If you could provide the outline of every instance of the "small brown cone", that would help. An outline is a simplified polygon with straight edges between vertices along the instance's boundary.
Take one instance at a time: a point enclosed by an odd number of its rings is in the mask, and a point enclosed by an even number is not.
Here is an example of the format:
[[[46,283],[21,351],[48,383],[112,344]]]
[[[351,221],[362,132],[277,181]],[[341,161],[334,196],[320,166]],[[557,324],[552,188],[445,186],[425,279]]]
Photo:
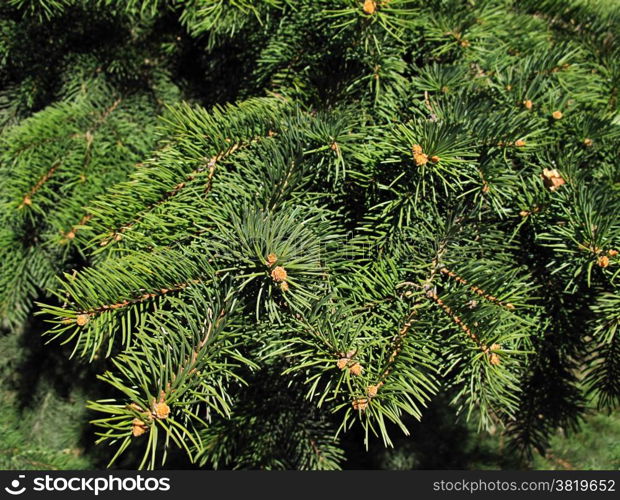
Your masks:
[[[282,282],[286,280],[287,278],[287,273],[284,267],[280,266],[276,266],[271,273],[271,275],[272,279],[277,282]]]
[[[608,255],[611,257],[614,257],[618,255],[618,250],[613,249],[608,251]]]
[[[367,388],[367,395],[371,398],[375,397],[377,394],[379,389],[379,385],[369,385]]]
[[[563,118],[563,114],[562,111],[557,110],[552,113],[552,117],[556,120],[559,120]]]
[[[340,370],[344,370],[347,366],[347,365],[350,360],[349,358],[343,357],[344,358],[340,358],[337,362],[337,366]]]
[[[609,266],[609,257],[605,255],[598,257],[597,261],[598,265],[602,268],[605,268]]]
[[[527,143],[523,140],[519,139],[513,144],[517,147],[524,147],[526,144]]]
[[[587,147],[591,147],[593,144],[593,140],[589,138],[585,138],[587,139],[584,139],[583,144]]]
[[[528,110],[531,110],[533,107],[533,103],[531,100],[527,99],[528,100],[524,100],[523,103],[524,107]]]
[[[276,263],[278,259],[276,254],[272,253],[270,253],[267,257],[266,261],[266,265],[270,267],[271,267]]]
[[[492,365],[496,366],[500,365],[501,361],[501,360],[499,356],[495,351],[501,350],[501,345],[496,343],[495,343],[491,345],[490,350],[489,360]]]
[[[160,419],[164,419],[168,417],[170,413],[170,409],[168,405],[164,402],[163,401],[161,402],[155,403],[153,406],[153,412],[152,412],[154,417]]]
[[[431,156],[430,161],[433,163],[438,163],[440,161],[440,157],[436,155],[432,155],[434,156]]]
[[[555,191],[559,187],[566,183],[565,182],[560,173],[555,169],[550,169],[544,168],[542,175],[544,185],[551,191]]]
[[[414,153],[414,160],[416,165],[418,166],[422,166],[428,163],[428,155],[427,155],[423,153]]]
[[[366,398],[357,398],[352,401],[352,403],[354,410],[359,411],[365,411],[368,405],[368,399]]]
[[[132,403],[128,405],[128,408],[132,409],[139,412],[144,412],[145,410],[137,404],[136,403]]]
[[[87,314],[81,314],[76,317],[76,322],[78,326],[84,326],[89,320],[89,315]]]
[[[363,5],[363,10],[365,14],[371,15],[375,13],[377,6],[376,2],[373,0],[365,0],[364,4]]]
[[[361,375],[363,369],[361,365],[358,363],[354,363],[351,367],[350,365],[349,371],[352,375],[357,376]]]
[[[138,437],[142,435],[148,430],[148,426],[145,423],[145,422],[137,418],[135,418],[132,422],[132,434],[134,437]]]

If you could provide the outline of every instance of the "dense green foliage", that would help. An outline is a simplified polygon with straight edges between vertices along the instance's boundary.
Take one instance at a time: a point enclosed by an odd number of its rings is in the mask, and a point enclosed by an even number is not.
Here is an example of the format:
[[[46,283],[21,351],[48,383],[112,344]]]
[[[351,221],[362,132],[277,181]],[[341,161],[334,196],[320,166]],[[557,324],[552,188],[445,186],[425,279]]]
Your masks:
[[[558,428],[574,430],[588,408],[611,409],[620,403],[620,194],[618,91],[620,87],[620,4],[602,0],[313,0],[11,0],[0,8],[0,260],[1,374],[7,405],[46,405],[77,412],[69,431],[77,433],[84,415],[70,404],[85,400],[100,443],[110,446],[109,463],[151,468],[184,461],[204,467],[334,469],[350,463],[354,448],[398,445],[438,400],[479,431],[502,429],[514,452],[528,459],[534,449],[543,451]],[[42,388],[75,373],[73,380],[38,403],[19,373],[26,338],[40,334],[45,321]],[[50,366],[67,365],[59,376]]]

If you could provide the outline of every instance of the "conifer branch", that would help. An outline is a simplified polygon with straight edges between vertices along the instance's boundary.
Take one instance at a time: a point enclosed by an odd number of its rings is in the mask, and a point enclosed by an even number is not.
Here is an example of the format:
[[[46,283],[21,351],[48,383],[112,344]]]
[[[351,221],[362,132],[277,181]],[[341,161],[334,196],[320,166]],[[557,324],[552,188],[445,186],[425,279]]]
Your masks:
[[[484,352],[487,352],[487,346],[481,342],[477,334],[473,332],[469,326],[454,312],[452,308],[443,301],[433,289],[426,292],[426,296],[442,309],[442,310],[467,336],[471,340],[476,344],[478,348]]]
[[[23,208],[24,206],[28,206],[32,205],[32,199],[34,196],[52,176],[59,167],[62,161],[58,160],[53,163],[49,170],[44,174],[40,178],[35,185],[31,188],[27,194],[23,196],[22,202],[18,208]]]
[[[511,310],[515,308],[513,304],[504,302],[489,294],[485,291],[475,285],[470,284],[466,279],[461,276],[450,270],[445,266],[440,269],[441,273],[448,276],[452,278],[459,283],[469,287],[471,291],[477,294],[490,302],[491,302]]]
[[[160,297],[166,294],[176,292],[184,289],[190,285],[200,283],[200,280],[192,280],[191,282],[183,283],[174,285],[168,288],[163,288],[149,293],[145,293],[135,299],[127,300],[118,303],[102,305],[88,310],[80,310],[76,311],[77,315],[76,321],[80,327],[87,322],[90,317],[109,311],[123,308],[150,300],[154,298]]]
[[[375,439],[399,448],[394,432],[411,433],[411,422],[428,416],[426,406],[450,406],[480,430],[497,427],[523,451],[544,447],[557,428],[571,428],[588,408],[612,408],[620,403],[619,305],[620,241],[617,146],[620,134],[617,112],[620,11],[611,1],[557,0],[416,2],[412,0],[169,2],[147,0],[83,2],[16,0],[1,8],[0,89],[0,347],[9,346],[0,373],[20,385],[22,350],[40,323],[29,318],[35,304],[51,326],[39,379],[57,384],[47,366],[78,376],[67,385],[67,395],[79,389],[83,398],[101,391],[78,381],[95,372],[107,398],[90,402],[99,441],[115,448],[110,461],[140,468],[173,467],[335,469],[344,464],[349,441],[337,437],[359,426],[369,453],[377,449]],[[54,413],[59,429],[77,429],[74,410]],[[35,392],[28,409],[48,414],[51,398],[37,411]]]

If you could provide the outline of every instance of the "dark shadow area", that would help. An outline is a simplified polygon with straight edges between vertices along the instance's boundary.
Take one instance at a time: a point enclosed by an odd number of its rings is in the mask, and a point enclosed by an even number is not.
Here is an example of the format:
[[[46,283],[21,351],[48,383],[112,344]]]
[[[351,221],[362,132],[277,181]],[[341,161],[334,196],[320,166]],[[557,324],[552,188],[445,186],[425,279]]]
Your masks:
[[[344,447],[347,451],[347,461],[342,465],[344,469],[427,470],[462,470],[486,468],[493,469],[514,469],[522,467],[517,456],[509,452],[503,445],[501,438],[484,433],[479,433],[462,419],[458,418],[454,409],[450,407],[445,396],[438,394],[424,412],[422,420],[418,422],[410,418],[407,425],[411,432],[410,436],[405,436],[401,430],[394,425],[388,425],[389,434],[395,447],[384,447],[382,439],[373,437],[367,452],[364,446],[363,430],[357,427],[343,436]]]

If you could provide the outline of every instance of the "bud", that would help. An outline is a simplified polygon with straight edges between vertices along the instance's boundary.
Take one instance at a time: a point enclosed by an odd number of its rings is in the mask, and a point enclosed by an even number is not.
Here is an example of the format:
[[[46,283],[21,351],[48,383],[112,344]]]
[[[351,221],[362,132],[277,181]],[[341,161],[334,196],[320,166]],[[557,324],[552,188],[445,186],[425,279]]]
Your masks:
[[[371,15],[376,11],[377,6],[375,1],[373,0],[365,0],[364,4],[363,5],[363,10],[366,14]]]
[[[427,155],[423,153],[418,153],[420,154],[415,153],[414,156],[414,161],[417,166],[421,166],[425,165],[428,161],[428,155]]]
[[[141,420],[137,418],[135,418],[132,422],[132,434],[134,437],[138,437],[144,434],[148,429],[147,425]]]
[[[282,282],[286,280],[287,278],[287,273],[283,266],[276,266],[271,273],[271,275],[272,279],[277,282]]]
[[[609,266],[609,257],[604,255],[599,257],[598,257],[597,261],[598,265],[602,268],[605,268]]]
[[[276,254],[272,253],[271,253],[267,256],[266,265],[270,267],[271,267],[276,263],[277,259],[277,258]]]
[[[349,371],[352,375],[357,376],[361,375],[363,369],[361,365],[358,363],[354,363],[349,369]]]
[[[77,325],[80,326],[84,326],[89,320],[89,315],[87,314],[81,314],[77,316],[76,321]]]
[[[158,402],[160,403],[155,403],[153,406],[153,412],[154,417],[160,419],[164,419],[168,417],[170,413],[170,409],[168,405],[164,402]]]
[[[366,398],[355,398],[352,403],[354,410],[359,411],[365,411],[368,405],[368,399]]]
[[[371,385],[367,387],[367,395],[371,398],[375,397],[377,394],[379,387],[379,385]]]
[[[490,349],[489,360],[492,365],[496,366],[500,365],[501,361],[500,357],[499,356],[495,351],[497,351],[501,349],[501,345],[496,343],[495,343],[491,345]],[[489,352],[489,350],[486,351]]]
[[[551,191],[555,191],[559,187],[566,183],[560,174],[556,169],[548,169],[544,168],[542,175],[544,185]]]
[[[350,360],[349,358],[343,357],[344,358],[340,358],[337,362],[337,366],[340,370],[344,370]]]

